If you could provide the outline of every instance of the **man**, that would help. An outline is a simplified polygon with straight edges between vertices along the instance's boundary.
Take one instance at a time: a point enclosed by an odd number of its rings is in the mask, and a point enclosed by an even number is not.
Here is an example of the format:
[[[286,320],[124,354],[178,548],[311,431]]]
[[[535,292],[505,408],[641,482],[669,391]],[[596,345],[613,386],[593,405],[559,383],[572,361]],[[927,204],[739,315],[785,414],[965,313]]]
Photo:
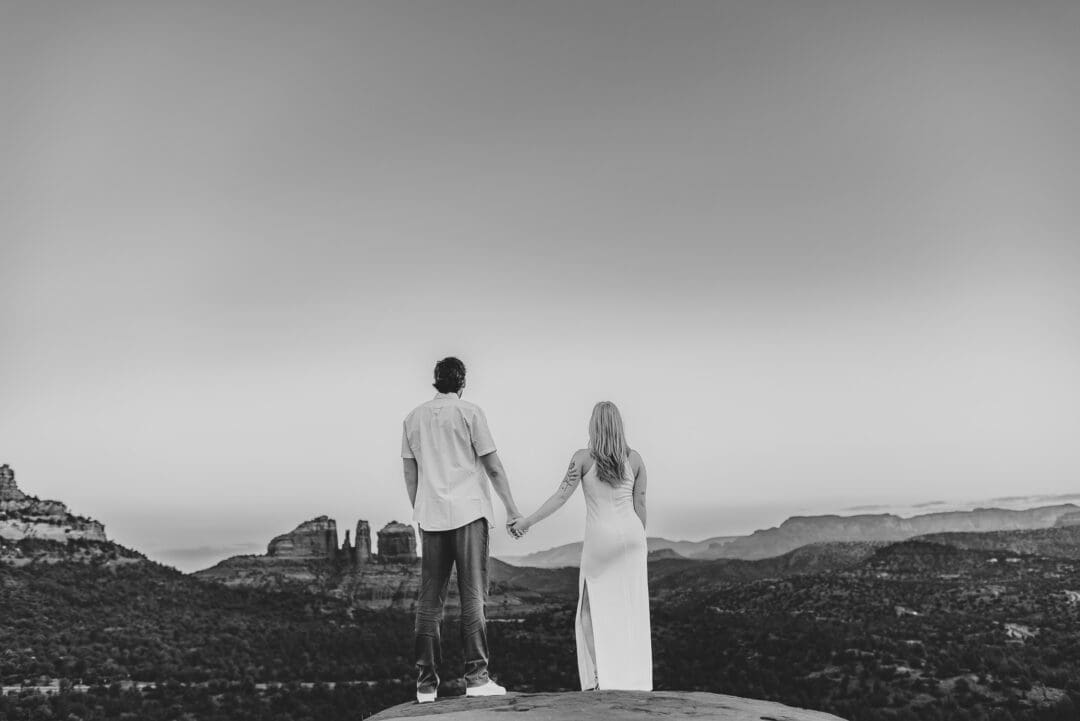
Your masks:
[[[467,696],[489,696],[506,694],[506,689],[489,679],[484,602],[488,585],[489,528],[495,525],[488,479],[506,508],[508,525],[522,516],[515,503],[484,414],[477,405],[461,400],[466,372],[463,362],[451,356],[438,362],[434,370],[436,397],[412,410],[403,423],[402,453],[405,483],[421,533],[422,571],[415,623],[415,653],[418,670],[417,702],[434,702],[439,684],[438,667],[441,661],[441,623],[451,569],[456,565],[461,605],[461,624]]]

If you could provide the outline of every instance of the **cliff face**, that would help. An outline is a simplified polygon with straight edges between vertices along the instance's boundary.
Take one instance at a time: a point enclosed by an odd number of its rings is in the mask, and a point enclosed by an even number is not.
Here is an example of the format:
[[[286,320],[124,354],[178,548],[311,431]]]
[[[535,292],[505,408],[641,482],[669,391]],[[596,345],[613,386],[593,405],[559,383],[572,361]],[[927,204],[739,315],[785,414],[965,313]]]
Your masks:
[[[338,549],[337,523],[326,516],[319,517],[302,523],[292,531],[273,538],[268,545],[267,555],[272,557],[287,558],[332,558]]]
[[[372,557],[371,542],[371,533],[369,523],[363,519],[357,522],[356,531],[356,544],[353,551],[358,563],[366,563]]]
[[[416,535],[412,526],[393,521],[378,532],[378,543],[379,557],[387,561],[410,561],[417,559],[416,544]]]
[[[6,463],[0,467],[0,502],[9,501],[20,501],[25,500],[26,496],[16,487],[14,471]]]
[[[11,541],[34,539],[63,542],[70,540],[106,541],[104,526],[97,521],[71,514],[65,504],[52,500],[42,500],[24,493],[16,486],[14,470],[6,464],[0,467],[0,538]]]

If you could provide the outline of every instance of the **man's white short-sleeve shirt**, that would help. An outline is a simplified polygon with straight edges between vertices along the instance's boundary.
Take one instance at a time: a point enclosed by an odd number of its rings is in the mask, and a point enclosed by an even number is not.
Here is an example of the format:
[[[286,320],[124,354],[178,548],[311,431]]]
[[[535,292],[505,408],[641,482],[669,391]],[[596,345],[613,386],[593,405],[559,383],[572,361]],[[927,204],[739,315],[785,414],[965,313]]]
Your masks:
[[[441,531],[459,528],[480,518],[486,518],[493,527],[494,519],[490,485],[479,457],[496,451],[484,412],[476,405],[461,399],[455,393],[439,393],[431,400],[417,407],[404,419],[401,454],[403,458],[415,458],[418,466],[418,484],[413,518],[424,531]]]

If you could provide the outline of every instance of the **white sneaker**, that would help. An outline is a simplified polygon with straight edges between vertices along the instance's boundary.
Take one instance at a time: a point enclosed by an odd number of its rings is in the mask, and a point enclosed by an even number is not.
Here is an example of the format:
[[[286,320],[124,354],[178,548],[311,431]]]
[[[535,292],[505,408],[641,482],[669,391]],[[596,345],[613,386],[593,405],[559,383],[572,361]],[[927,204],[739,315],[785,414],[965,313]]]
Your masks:
[[[466,697],[472,697],[499,696],[507,694],[506,688],[499,685],[489,679],[486,684],[475,687],[466,688]]]
[[[417,696],[417,703],[427,703],[434,702],[437,696],[437,692],[433,691],[428,693],[417,691],[416,698]]]

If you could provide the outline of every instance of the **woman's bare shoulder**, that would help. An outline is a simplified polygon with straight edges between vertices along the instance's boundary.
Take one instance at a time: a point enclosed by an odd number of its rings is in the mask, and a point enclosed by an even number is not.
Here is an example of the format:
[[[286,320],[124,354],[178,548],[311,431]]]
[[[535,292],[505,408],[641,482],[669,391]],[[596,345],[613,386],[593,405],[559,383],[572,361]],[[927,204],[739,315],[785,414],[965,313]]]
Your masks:
[[[628,460],[635,471],[644,465],[643,460],[639,452],[633,449],[629,449]]]
[[[591,466],[591,454],[588,448],[575,451],[572,457],[572,462],[581,469],[584,474]]]

